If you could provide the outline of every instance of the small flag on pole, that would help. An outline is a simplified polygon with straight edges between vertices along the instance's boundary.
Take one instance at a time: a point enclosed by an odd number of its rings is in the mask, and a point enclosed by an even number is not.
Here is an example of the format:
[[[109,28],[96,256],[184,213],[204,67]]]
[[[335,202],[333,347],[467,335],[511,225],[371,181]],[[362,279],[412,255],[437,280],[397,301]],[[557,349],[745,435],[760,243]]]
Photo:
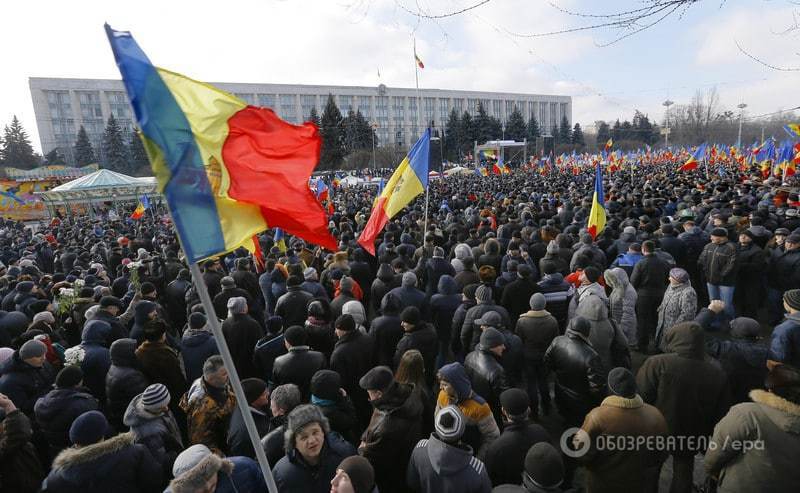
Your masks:
[[[425,68],[424,64],[420,58],[419,57],[416,51],[416,49],[414,46],[414,55],[415,61],[417,65],[420,69],[424,69]]]

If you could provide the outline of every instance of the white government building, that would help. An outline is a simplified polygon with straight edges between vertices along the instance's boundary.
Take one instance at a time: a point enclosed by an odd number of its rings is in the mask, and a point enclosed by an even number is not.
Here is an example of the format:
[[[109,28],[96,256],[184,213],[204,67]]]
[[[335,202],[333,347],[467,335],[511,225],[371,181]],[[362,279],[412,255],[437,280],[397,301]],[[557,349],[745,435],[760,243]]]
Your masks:
[[[466,111],[475,116],[480,101],[488,113],[504,123],[517,105],[526,121],[532,115],[537,119],[544,135],[549,134],[554,125],[559,125],[564,115],[572,125],[572,101],[570,96],[486,92],[431,89],[393,88],[382,84],[376,87],[232,83],[212,83],[251,104],[273,108],[284,120],[294,123],[305,121],[314,107],[321,116],[329,94],[333,95],[343,117],[351,110],[358,111],[377,126],[378,145],[392,145],[407,146],[415,141],[421,129],[429,125],[436,129],[444,127],[452,108],[460,114]],[[57,78],[31,78],[29,83],[42,150],[45,154],[57,147],[72,165],[72,148],[79,128],[83,124],[96,151],[100,149],[106,121],[112,113],[128,139],[133,125],[133,114],[121,80]],[[422,115],[417,112],[418,105],[422,108]]]

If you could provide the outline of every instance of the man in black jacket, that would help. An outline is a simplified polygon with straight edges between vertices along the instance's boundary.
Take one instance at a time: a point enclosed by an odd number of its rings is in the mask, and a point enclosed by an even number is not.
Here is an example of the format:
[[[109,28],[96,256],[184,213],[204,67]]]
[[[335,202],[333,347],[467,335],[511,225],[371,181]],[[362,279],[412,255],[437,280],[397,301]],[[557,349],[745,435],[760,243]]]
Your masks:
[[[500,361],[505,348],[505,339],[500,331],[490,326],[482,332],[480,342],[473,352],[467,355],[464,365],[468,376],[476,393],[484,398],[491,407],[499,427],[501,425],[500,394],[509,388],[506,372]]]
[[[506,424],[500,437],[489,445],[485,454],[485,462],[492,484],[496,486],[503,484],[521,484],[524,468],[525,456],[530,447],[541,442],[550,442],[550,437],[546,431],[541,425],[534,423],[529,419],[530,409],[530,401],[525,391],[515,388],[504,391],[500,396],[500,400],[503,418]]]
[[[765,296],[765,273],[767,266],[767,253],[753,241],[754,236],[751,231],[745,230],[739,236],[739,243],[737,247],[737,258],[738,268],[735,295],[736,305],[739,309],[740,314],[745,317],[755,318]]]
[[[359,453],[368,460],[375,470],[377,484],[382,493],[405,492],[405,471],[402,465],[407,464],[415,444],[422,438],[421,431],[423,404],[414,392],[414,385],[395,382],[391,369],[385,366],[379,366],[370,370],[359,382],[361,388],[367,391],[374,410],[369,425],[361,438]]]
[[[301,326],[305,323],[308,304],[314,299],[312,295],[302,289],[303,278],[292,275],[287,280],[287,292],[278,299],[275,310],[275,314],[283,318],[284,325],[288,327],[295,326]]]
[[[425,367],[426,385],[431,386],[433,382],[434,368],[438,342],[435,330],[431,325],[423,321],[419,309],[415,306],[405,307],[401,314],[401,324],[404,334],[398,343],[393,360],[393,368],[397,368],[403,355],[407,351],[413,349],[419,350],[422,355]]]
[[[711,242],[705,246],[698,260],[698,265],[704,274],[706,280],[709,298],[711,300],[719,299],[725,303],[724,313],[728,321],[735,317],[735,313],[733,301],[737,274],[737,254],[735,245],[728,240],[729,231],[724,228],[714,228],[711,233]]]
[[[269,430],[270,420],[266,410],[269,403],[269,391],[265,382],[257,378],[248,378],[241,381],[242,387],[249,405],[249,409],[254,421],[259,437],[264,436]],[[237,405],[231,416],[227,434],[228,456],[245,456],[255,460],[255,453],[241,413]]]
[[[643,259],[635,265],[631,278],[631,284],[637,291],[637,301],[636,305],[637,319],[637,336],[639,351],[643,353],[647,352],[650,339],[654,334],[658,321],[658,307],[662,300],[667,287],[670,268],[668,264],[655,254],[655,244],[648,240],[642,244]]]
[[[269,384],[271,388],[287,383],[293,383],[300,389],[304,399],[308,399],[311,379],[316,372],[326,367],[326,361],[324,355],[317,351],[312,351],[307,344],[307,334],[303,327],[296,325],[288,328],[284,334],[284,343],[289,353],[276,358]]]
[[[555,375],[555,401],[560,414],[564,417],[567,426],[580,426],[586,414],[599,404],[601,399],[605,395],[606,371],[599,356],[589,342],[590,322],[579,316],[572,320],[565,334],[554,339],[544,356],[544,363]]]
[[[359,420],[362,425],[366,425],[371,414],[366,392],[358,386],[358,381],[373,367],[374,355],[374,342],[372,337],[361,333],[356,327],[355,321],[351,315],[346,314],[338,317],[335,322],[335,332],[338,339],[330,360],[330,369],[338,373],[341,378],[341,385],[351,399],[356,409]]]

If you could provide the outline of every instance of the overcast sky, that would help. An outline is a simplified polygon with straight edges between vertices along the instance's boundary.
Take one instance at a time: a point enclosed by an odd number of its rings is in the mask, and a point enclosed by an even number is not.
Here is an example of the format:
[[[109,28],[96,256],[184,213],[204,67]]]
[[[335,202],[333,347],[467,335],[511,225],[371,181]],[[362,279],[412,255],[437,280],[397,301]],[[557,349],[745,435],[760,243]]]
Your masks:
[[[574,120],[588,126],[596,120],[629,119],[637,107],[659,121],[664,117],[661,102],[668,98],[678,103],[688,102],[696,90],[717,86],[723,105],[732,108],[744,101],[751,116],[799,106],[800,72],[779,72],[762,67],[739,52],[734,41],[774,64],[800,66],[798,35],[777,35],[792,23],[792,11],[800,8],[786,0],[705,0],[678,18],[669,19],[647,31],[606,48],[598,45],[615,37],[610,31],[587,32],[535,39],[513,35],[557,30],[580,25],[582,20],[557,11],[545,0],[494,0],[466,13],[439,21],[419,21],[400,7],[416,10],[416,0],[305,0],[171,1],[4,1],[0,18],[0,44],[3,48],[3,68],[0,78],[0,124],[7,124],[14,113],[20,117],[38,150],[39,144],[27,78],[32,77],[120,78],[102,27],[107,20],[114,29],[130,30],[154,64],[206,81],[396,86],[413,88],[412,32],[425,67],[420,76],[420,87],[572,95]],[[600,13],[640,7],[639,0],[552,0],[561,7],[587,13]],[[473,5],[478,0],[418,0],[433,15]]]

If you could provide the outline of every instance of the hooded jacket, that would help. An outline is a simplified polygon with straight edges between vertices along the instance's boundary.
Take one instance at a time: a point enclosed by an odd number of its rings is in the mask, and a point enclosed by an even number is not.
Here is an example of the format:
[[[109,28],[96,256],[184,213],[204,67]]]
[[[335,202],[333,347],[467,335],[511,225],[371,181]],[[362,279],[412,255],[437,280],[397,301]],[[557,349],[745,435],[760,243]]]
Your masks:
[[[55,459],[50,473],[42,484],[42,491],[48,493],[105,493],[110,492],[127,493],[158,492],[163,478],[161,467],[156,461],[144,445],[136,444],[132,433],[124,433],[106,440],[79,448],[69,448],[61,452]]]
[[[707,474],[718,476],[718,492],[723,493],[746,491],[794,491],[800,483],[800,472],[796,460],[800,451],[800,404],[762,390],[754,390],[749,394],[753,402],[739,404],[732,407],[727,414],[715,427],[711,441],[716,447],[710,447],[705,456],[705,469]],[[730,446],[724,447],[725,442],[756,445],[747,450]]]
[[[457,444],[449,444],[441,440],[433,433],[429,438],[418,442],[411,455],[406,474],[406,483],[412,491],[424,493],[489,493],[493,488],[485,466],[481,460],[473,456],[473,449],[469,446],[461,443]]]
[[[84,388],[72,387],[70,388],[56,388],[37,400],[34,409],[36,420],[50,447],[50,451],[54,455],[70,445],[69,436],[69,429],[73,421],[79,416],[85,412],[99,409],[98,401]]]
[[[111,424],[118,430],[122,429],[122,419],[128,405],[135,396],[143,392],[150,382],[139,368],[138,361],[135,354],[136,344],[135,339],[120,339],[112,344],[110,351],[111,364],[105,378],[107,413]]]
[[[91,320],[86,323],[82,333],[82,341],[80,346],[84,351],[84,356],[81,365],[84,377],[84,384],[99,401],[105,402],[105,381],[107,373],[111,365],[110,352],[105,345],[112,328],[109,323],[98,320]]]
[[[422,435],[421,429],[423,405],[414,391],[415,386],[393,382],[380,398],[371,402],[374,410],[368,427],[362,436],[362,444],[358,453],[369,461],[375,470],[376,481],[379,491],[387,493],[404,491],[405,472],[402,465],[408,463],[412,450]]]
[[[620,328],[625,335],[629,344],[636,343],[637,319],[635,310],[637,298],[637,292],[630,283],[628,276],[624,269],[618,268],[614,268],[605,271],[604,276],[607,285],[613,289],[609,297],[610,309],[610,317]]]
[[[775,327],[773,330],[769,347],[768,359],[779,362],[789,364],[800,369],[800,312],[787,315],[784,321]]]
[[[399,315],[400,307],[400,301],[395,295],[384,297],[381,303],[381,309],[382,315],[373,320],[370,327],[369,334],[375,341],[376,360],[376,364],[386,366],[392,367],[394,363],[393,360],[397,345],[403,336],[403,331]]]
[[[444,275],[439,278],[437,293],[432,296],[430,302],[431,319],[437,332],[438,340],[444,343],[449,342],[451,338],[451,326],[454,314],[461,303],[461,296],[458,292],[458,287],[453,277],[449,275]]]
[[[148,314],[157,309],[157,304],[149,301],[144,300],[137,303],[134,308],[134,323],[130,332],[130,337],[136,340],[139,345],[144,341],[144,324],[150,319]]]
[[[202,376],[202,368],[204,363],[210,356],[219,354],[219,350],[214,336],[210,329],[193,329],[189,328],[184,332],[180,342],[180,349],[181,357],[183,362],[187,380],[192,381]]]
[[[652,356],[646,360],[637,373],[637,386],[644,401],[654,405],[661,411],[665,418],[672,436],[698,437],[711,435],[715,424],[723,415],[729,404],[729,398],[725,372],[717,365],[705,358],[704,333],[702,327],[694,322],[684,322],[673,327],[665,336],[668,353]],[[678,443],[677,452],[693,453],[699,451],[699,443],[686,440]]]
[[[32,415],[36,401],[48,392],[55,377],[52,367],[46,362],[39,368],[33,366],[20,359],[18,349],[0,368],[0,393],[4,394],[21,410],[27,415]]]
[[[630,362],[621,360],[619,354],[614,354],[612,347],[627,348],[627,340],[619,327],[610,322],[606,305],[598,296],[587,296],[581,303],[575,314],[587,319],[592,327],[588,337],[591,344],[600,357],[604,367],[610,369],[619,366],[628,366]]]
[[[481,456],[487,446],[499,437],[500,433],[490,407],[484,398],[473,391],[470,380],[464,367],[459,363],[451,363],[440,368],[439,373],[443,379],[451,385],[456,395],[456,402],[450,402],[448,395],[443,391],[439,392],[434,415],[442,408],[450,404],[457,405],[466,419],[466,426],[462,441],[480,452],[476,455]]]

